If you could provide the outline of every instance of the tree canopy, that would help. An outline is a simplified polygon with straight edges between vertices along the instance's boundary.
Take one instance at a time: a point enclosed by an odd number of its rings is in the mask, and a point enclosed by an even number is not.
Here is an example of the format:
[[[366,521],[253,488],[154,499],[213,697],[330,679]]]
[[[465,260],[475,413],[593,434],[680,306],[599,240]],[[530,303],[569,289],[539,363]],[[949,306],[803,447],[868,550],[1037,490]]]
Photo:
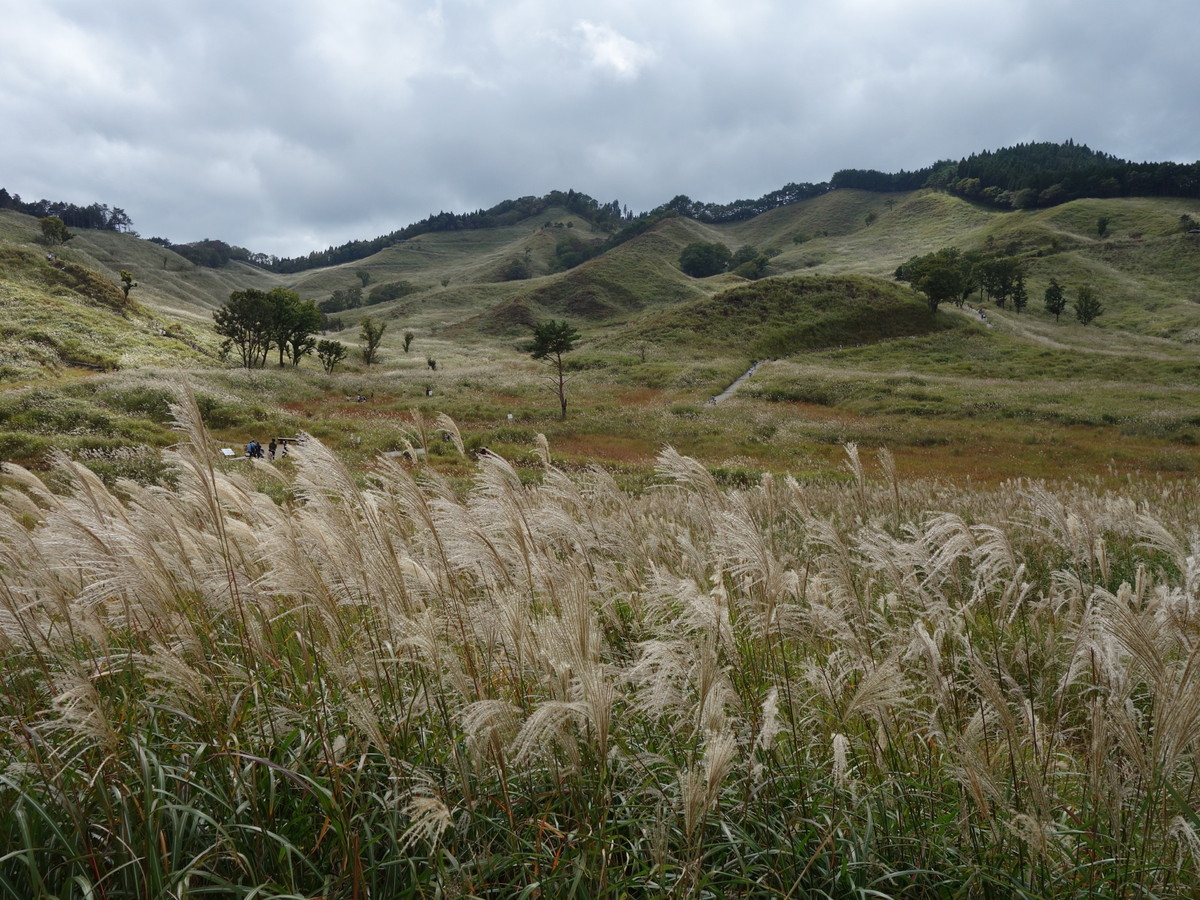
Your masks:
[[[911,258],[896,269],[895,279],[907,282],[925,295],[931,312],[936,312],[940,304],[947,301],[960,302],[974,288],[972,260],[955,248],[943,248],[932,253]]]
[[[221,346],[222,354],[228,354],[233,348],[237,350],[243,366],[248,369],[263,367],[271,346],[274,321],[274,311],[272,303],[266,292],[252,287],[244,290],[232,292],[228,301],[214,312],[215,331],[225,339]]]
[[[315,336],[322,324],[321,314],[312,301],[302,301],[297,293],[278,286],[268,292],[252,288],[231,293],[229,301],[214,311],[215,331],[224,338],[222,353],[227,353],[236,348],[242,364],[245,368],[260,368],[265,365],[267,356],[273,346],[278,352],[281,367],[288,358],[294,366],[315,348]]]
[[[687,245],[680,254],[679,263],[681,270],[689,276],[699,278],[712,276],[725,271],[733,256],[728,247],[718,242],[694,242]]]
[[[1078,321],[1086,326],[1096,319],[1103,312],[1103,307],[1094,288],[1085,285],[1078,289],[1076,298],[1073,304],[1073,310]]]
[[[58,216],[48,216],[39,220],[44,241],[51,246],[57,246],[72,239],[76,236],[69,231],[64,222]]]
[[[1044,304],[1046,312],[1054,315],[1057,323],[1066,305],[1066,299],[1064,290],[1057,280],[1058,279],[1052,277],[1044,293]]]
[[[345,345],[335,340],[321,339],[316,346],[316,353],[326,374],[331,375],[336,365],[346,357],[348,351]]]
[[[361,320],[360,327],[361,351],[364,363],[369,366],[375,362],[378,350],[387,326],[386,322],[376,321],[369,316]]]

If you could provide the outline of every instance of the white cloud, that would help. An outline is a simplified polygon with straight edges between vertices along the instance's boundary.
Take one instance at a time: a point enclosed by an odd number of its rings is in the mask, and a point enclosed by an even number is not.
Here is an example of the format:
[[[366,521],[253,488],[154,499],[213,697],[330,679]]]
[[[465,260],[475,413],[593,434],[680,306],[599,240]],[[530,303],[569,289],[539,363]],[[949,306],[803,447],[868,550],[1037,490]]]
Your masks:
[[[627,38],[607,25],[598,25],[585,20],[576,24],[574,30],[582,38],[582,51],[593,67],[607,71],[620,79],[629,80],[636,78],[642,68],[654,61],[656,55],[652,49]]]

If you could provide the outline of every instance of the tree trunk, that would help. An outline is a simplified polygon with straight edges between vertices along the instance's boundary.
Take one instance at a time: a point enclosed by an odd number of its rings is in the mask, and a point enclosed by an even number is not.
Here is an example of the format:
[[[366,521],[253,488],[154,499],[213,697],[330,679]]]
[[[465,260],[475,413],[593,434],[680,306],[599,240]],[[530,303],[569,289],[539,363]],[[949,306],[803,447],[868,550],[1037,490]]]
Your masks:
[[[558,391],[560,403],[560,420],[565,420],[567,412],[567,401],[565,393],[565,376],[562,357],[561,354],[556,356],[556,363],[558,379]]]

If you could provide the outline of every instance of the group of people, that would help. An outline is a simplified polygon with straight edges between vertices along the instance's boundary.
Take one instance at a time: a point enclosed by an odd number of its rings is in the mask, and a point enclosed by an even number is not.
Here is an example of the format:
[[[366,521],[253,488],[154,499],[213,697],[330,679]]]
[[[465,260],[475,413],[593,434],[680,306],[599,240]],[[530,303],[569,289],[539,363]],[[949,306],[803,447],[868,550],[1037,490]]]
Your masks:
[[[977,308],[969,304],[968,303],[968,308],[976,312],[981,320],[989,327],[991,327],[991,322],[985,309],[981,307]]]
[[[260,442],[256,440],[250,440],[246,446],[246,458],[264,458],[264,449]],[[266,449],[266,454],[270,461],[274,461],[279,445],[273,437]],[[283,442],[282,449],[282,456],[288,456],[287,444]]]

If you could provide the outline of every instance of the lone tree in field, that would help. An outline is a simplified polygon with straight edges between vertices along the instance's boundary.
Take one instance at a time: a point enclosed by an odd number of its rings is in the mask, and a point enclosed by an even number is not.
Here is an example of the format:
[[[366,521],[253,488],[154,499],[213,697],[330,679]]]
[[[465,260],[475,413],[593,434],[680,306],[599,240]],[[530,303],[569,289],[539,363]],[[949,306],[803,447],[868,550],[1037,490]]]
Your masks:
[[[693,242],[685,247],[680,255],[679,264],[682,271],[689,276],[697,278],[707,277],[724,272],[732,259],[732,253],[723,243]]]
[[[1044,304],[1046,312],[1054,315],[1057,323],[1066,305],[1066,297],[1062,287],[1055,278],[1051,278],[1044,295]]]
[[[347,356],[347,348],[339,341],[323,339],[316,344],[316,353],[327,375],[331,375],[338,362],[342,361]]]
[[[406,354],[408,353],[415,336],[413,332],[407,330],[404,335],[403,344],[403,349]]]
[[[1073,307],[1076,318],[1082,324],[1086,326],[1102,313],[1103,309],[1094,289],[1088,285],[1079,288]]]
[[[553,370],[552,377],[556,384],[560,405],[560,419],[566,420],[567,402],[565,391],[566,378],[563,355],[575,349],[575,343],[581,338],[575,328],[565,321],[548,320],[535,326],[533,339],[525,348],[535,360],[546,360]]]
[[[1014,256],[1006,256],[988,260],[981,264],[979,271],[980,284],[997,306],[1003,308],[1016,289],[1018,279],[1023,278],[1025,267],[1022,260]]]
[[[376,322],[369,316],[362,320],[360,327],[361,350],[364,362],[368,366],[374,362],[387,324],[383,322]]]
[[[56,216],[48,216],[39,220],[44,242],[51,246],[56,246],[72,239],[76,235],[69,231],[62,219]]]
[[[130,292],[132,288],[138,286],[132,273],[127,270],[120,270],[119,276],[124,297],[127,301]]]

